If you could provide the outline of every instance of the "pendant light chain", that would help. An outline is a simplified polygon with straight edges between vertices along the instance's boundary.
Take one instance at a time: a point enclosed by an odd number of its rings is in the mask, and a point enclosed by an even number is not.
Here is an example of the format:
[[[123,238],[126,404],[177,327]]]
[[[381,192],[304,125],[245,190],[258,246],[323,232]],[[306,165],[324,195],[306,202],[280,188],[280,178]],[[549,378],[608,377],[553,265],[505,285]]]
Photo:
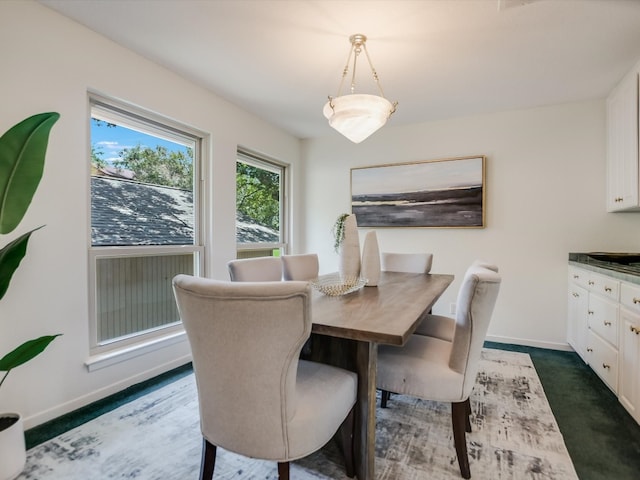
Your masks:
[[[362,34],[355,34],[349,38],[351,46],[342,74],[337,95],[333,97],[329,95],[328,100],[323,109],[323,114],[328,120],[330,126],[355,143],[359,143],[365,139],[385,124],[390,117],[396,110],[398,102],[391,102],[386,99],[377,73],[371,61],[366,44],[367,37]],[[375,83],[381,96],[369,94],[356,94],[357,61],[363,49]],[[352,57],[353,61],[350,83],[349,94],[341,95],[348,74]]]
[[[382,87],[380,83],[378,75],[372,63],[367,49],[366,44],[363,44],[364,51],[368,62],[375,82],[382,97],[385,97]]]
[[[355,93],[355,85],[356,71],[357,61],[359,56],[361,52],[361,47],[360,49],[361,44],[357,43],[354,42],[352,46],[352,50],[355,54],[353,64],[352,76],[351,85],[351,89],[350,89],[352,94]]]
[[[345,64],[336,97],[328,97],[331,104],[333,99],[340,96],[347,75],[349,71],[349,64],[353,55],[353,65],[350,89],[351,94],[355,94],[355,85],[357,61],[359,56],[363,48],[375,83],[381,96],[386,98],[377,72],[374,67],[370,58],[366,44],[366,37],[363,35],[353,35],[350,39],[352,43],[352,47],[350,48],[347,60]],[[398,102],[392,102],[393,107],[390,113],[391,114],[395,112]]]
[[[382,97],[386,98],[383,91],[377,72],[374,67],[371,60],[365,43],[363,41],[362,45],[373,76],[375,82]],[[398,103],[397,101],[392,103],[393,107],[389,115],[395,112]],[[355,71],[355,66],[354,69]]]
[[[342,91],[345,79],[348,73],[349,69],[349,63],[351,59],[353,52],[353,46],[349,51],[348,57],[344,67],[340,83],[338,89],[336,97],[339,97]],[[331,95],[328,99],[332,99]]]

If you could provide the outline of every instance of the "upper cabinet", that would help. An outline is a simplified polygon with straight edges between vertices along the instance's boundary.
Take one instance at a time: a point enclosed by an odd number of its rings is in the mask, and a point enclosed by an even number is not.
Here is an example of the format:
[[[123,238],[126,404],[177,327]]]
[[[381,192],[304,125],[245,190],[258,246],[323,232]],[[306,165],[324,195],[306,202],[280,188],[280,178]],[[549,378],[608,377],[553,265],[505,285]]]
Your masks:
[[[632,71],[628,73],[607,99],[607,173],[608,177],[607,200],[607,210],[611,212],[640,210],[639,155],[639,125],[638,121],[639,103],[639,79],[640,63]]]

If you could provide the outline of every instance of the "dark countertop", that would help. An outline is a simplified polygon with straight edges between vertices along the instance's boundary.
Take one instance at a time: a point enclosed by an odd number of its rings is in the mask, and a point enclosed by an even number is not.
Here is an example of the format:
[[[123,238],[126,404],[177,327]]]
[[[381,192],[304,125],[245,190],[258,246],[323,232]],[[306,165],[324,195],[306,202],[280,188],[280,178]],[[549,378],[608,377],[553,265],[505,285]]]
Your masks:
[[[592,258],[588,253],[569,253],[569,264],[581,268],[622,280],[632,283],[640,284],[640,262],[632,262],[628,264]],[[617,254],[622,256],[631,254]],[[640,254],[632,254],[637,255],[640,259]],[[615,257],[615,253],[610,254]]]

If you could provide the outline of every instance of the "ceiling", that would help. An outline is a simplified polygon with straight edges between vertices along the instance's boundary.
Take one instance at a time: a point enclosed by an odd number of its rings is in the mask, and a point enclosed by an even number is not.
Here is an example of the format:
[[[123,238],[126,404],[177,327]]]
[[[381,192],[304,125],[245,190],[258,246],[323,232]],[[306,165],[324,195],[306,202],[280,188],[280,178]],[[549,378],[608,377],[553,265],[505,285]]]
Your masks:
[[[492,112],[603,98],[640,57],[640,0],[394,0],[390,1],[223,0],[39,0],[46,5],[122,45],[174,71],[248,111],[301,138],[333,134],[321,112],[328,95],[336,95],[350,45],[348,37],[356,32],[366,34],[368,51],[387,98],[400,104],[388,125],[401,125]],[[364,58],[360,59],[355,93],[375,93],[375,87]]]

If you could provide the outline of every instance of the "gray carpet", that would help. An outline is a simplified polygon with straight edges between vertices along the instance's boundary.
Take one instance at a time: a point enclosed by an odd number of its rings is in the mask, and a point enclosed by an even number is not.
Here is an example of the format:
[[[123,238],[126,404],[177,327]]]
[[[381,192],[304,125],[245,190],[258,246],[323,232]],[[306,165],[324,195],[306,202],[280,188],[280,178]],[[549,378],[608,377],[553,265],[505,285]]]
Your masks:
[[[198,478],[201,444],[198,421],[197,398],[192,374],[31,449],[28,453],[27,465],[19,480],[131,479],[146,480],[185,480]],[[522,479],[576,480],[576,474],[530,358],[527,354],[485,349],[476,386],[471,399],[473,432],[467,435],[472,476],[475,480]],[[449,405],[417,400],[406,396],[393,395],[388,409],[377,409],[376,480],[428,480],[460,479],[452,438]],[[292,464],[291,477],[296,480],[347,479],[337,447],[331,442],[319,452]],[[277,479],[275,463],[246,458],[219,449],[215,479]]]

